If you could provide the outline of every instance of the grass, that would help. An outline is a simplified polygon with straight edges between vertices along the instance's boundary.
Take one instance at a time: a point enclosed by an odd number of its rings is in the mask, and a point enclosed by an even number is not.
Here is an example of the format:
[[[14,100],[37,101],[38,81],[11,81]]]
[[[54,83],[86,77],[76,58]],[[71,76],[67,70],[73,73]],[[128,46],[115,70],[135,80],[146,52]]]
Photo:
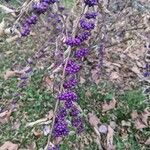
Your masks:
[[[35,141],[38,147],[39,148],[43,147],[46,143],[47,136],[41,136],[40,138],[36,138],[33,134],[33,130],[36,129],[42,130],[44,128],[41,126],[37,126],[30,128],[26,128],[25,125],[29,122],[35,121],[39,119],[44,117],[47,112],[52,109],[54,104],[55,104],[55,100],[50,92],[45,90],[41,85],[42,81],[43,71],[38,71],[31,77],[31,81],[28,87],[23,91],[24,95],[19,101],[19,110],[13,113],[10,123],[1,126],[0,144],[8,140],[21,143],[21,146],[24,147],[32,142],[30,141]],[[108,92],[110,87],[110,83],[107,87],[107,82],[98,86],[93,85],[89,87],[82,85],[78,90],[78,94],[80,95],[80,99],[79,104],[86,114],[93,111],[94,106],[94,112],[100,119],[104,123],[109,123],[112,119],[112,114],[116,115],[116,122],[119,126],[122,120],[127,120],[131,119],[130,116],[131,111],[136,109],[136,110],[140,108],[144,109],[146,107],[143,103],[145,97],[140,89],[133,90],[124,92],[124,94],[120,95],[117,92],[115,96],[117,102],[123,104],[122,107],[118,107],[115,109],[106,113],[102,113],[100,105],[105,100],[110,100],[114,94],[112,91]],[[130,128],[130,133],[128,133],[128,138],[126,139],[120,135],[120,131],[118,130],[115,136],[115,140],[116,146],[118,150],[122,150],[128,147],[133,150],[140,150],[141,146],[136,139],[135,135],[137,134],[135,128]],[[17,79],[13,78],[12,79],[6,80],[3,84],[1,89],[3,97],[3,99],[7,99],[9,102],[10,96],[8,93],[11,93],[16,90]],[[61,146],[61,150],[65,150],[70,149],[71,144],[67,143],[74,143],[79,138],[75,136],[71,136],[65,140]],[[91,143],[90,146],[85,146],[85,150],[98,149],[96,143]],[[87,134],[92,134],[93,130],[86,121],[86,130]],[[12,129],[13,124],[19,120],[20,126],[17,131]],[[87,91],[92,92],[91,96],[86,96]],[[101,94],[101,89],[108,91],[105,93]],[[147,131],[146,130],[142,132],[146,133],[144,138],[148,137],[147,136]],[[105,89],[103,88],[105,84]],[[5,106],[5,104],[2,105]]]

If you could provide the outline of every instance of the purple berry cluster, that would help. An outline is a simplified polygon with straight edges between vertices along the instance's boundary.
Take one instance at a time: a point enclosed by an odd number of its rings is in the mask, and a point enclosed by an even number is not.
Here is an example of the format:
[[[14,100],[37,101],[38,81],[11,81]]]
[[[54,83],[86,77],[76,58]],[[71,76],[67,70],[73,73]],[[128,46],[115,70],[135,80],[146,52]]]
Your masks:
[[[95,26],[96,25],[92,22],[87,21],[83,19],[81,20],[80,21],[80,25],[82,29],[87,30],[93,30]]]
[[[44,13],[48,10],[50,4],[54,4],[54,3],[58,1],[56,0],[41,0],[40,2],[36,3],[33,4],[32,7],[34,13],[31,15],[33,16],[31,16],[25,20],[25,22],[23,23],[21,35],[24,36],[28,36],[30,34],[30,30],[31,26],[37,23],[38,17],[40,15]]]
[[[35,24],[36,24],[36,23],[38,19],[38,18],[34,13],[33,15],[26,19],[25,23],[23,25],[23,31],[21,32],[22,36],[26,36],[30,34],[30,27]]]
[[[58,97],[58,99],[62,101],[62,100],[65,101],[77,101],[77,97],[78,98],[75,92],[69,91],[61,93]]]
[[[82,48],[78,50],[75,52],[75,57],[78,58],[82,58],[88,55],[89,51],[88,48]]]
[[[88,31],[84,31],[86,32],[81,33],[77,36],[74,38],[70,37],[66,40],[66,44],[69,46],[74,47],[75,46],[79,46],[86,40],[90,37],[91,33]]]
[[[71,60],[69,60],[67,64],[66,68],[65,72],[66,70],[66,73],[71,74],[75,74],[81,69],[80,65],[78,65],[75,61]]]
[[[97,15],[97,13],[95,12],[89,12],[85,14],[85,18],[88,19],[96,19]]]
[[[56,137],[60,137],[68,135],[69,131],[68,125],[66,121],[67,114],[68,114],[66,109],[63,107],[59,108],[59,109],[57,113],[56,120],[55,118],[55,123],[53,131],[54,136]]]
[[[77,80],[75,78],[71,78],[63,84],[63,87],[66,89],[71,89],[77,85]]]
[[[56,116],[56,120],[55,120],[53,132],[55,137],[61,136],[60,137],[67,135],[68,133],[69,135],[69,130],[70,124],[66,125],[69,119],[71,123],[71,125],[75,130],[77,133],[81,133],[84,129],[83,119],[82,119],[80,111],[77,108],[74,103],[77,102],[78,98],[77,94],[74,92],[73,87],[74,89],[76,85],[77,87],[77,81],[76,77],[77,73],[81,70],[81,65],[80,65],[84,59],[81,60],[81,58],[85,58],[89,53],[89,48],[88,48],[84,46],[84,42],[89,39],[92,30],[95,26],[94,22],[90,22],[89,19],[96,19],[97,13],[93,12],[89,13],[84,14],[84,19],[81,18],[79,22],[81,28],[75,37],[69,37],[65,42],[66,45],[72,47],[74,50],[72,57],[68,60],[65,70],[66,74],[65,79],[65,81],[63,85],[64,89],[64,91],[59,94],[58,97],[59,101],[60,101],[64,108],[60,108]],[[87,0],[89,1],[85,1],[85,4],[89,6],[93,6],[97,4],[97,1],[93,1]],[[80,47],[77,50],[76,47]]]
[[[89,6],[89,7],[93,7],[94,5],[98,5],[98,0],[84,0],[85,4]]]

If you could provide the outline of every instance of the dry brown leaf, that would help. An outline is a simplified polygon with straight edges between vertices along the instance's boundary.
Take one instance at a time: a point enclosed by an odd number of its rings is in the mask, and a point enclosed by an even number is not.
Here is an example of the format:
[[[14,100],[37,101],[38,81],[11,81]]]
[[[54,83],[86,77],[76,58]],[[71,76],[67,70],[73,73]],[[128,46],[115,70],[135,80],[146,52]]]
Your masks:
[[[15,17],[16,17],[15,12],[15,11],[5,6],[0,4],[0,8],[6,13],[10,13],[11,14]]]
[[[145,142],[145,145],[150,145],[150,138],[146,140],[148,141]]]
[[[96,70],[91,70],[92,77],[93,81],[97,84],[99,84],[100,81],[99,76],[99,72],[98,74],[99,71],[95,69]]]
[[[131,122],[123,120],[121,122],[122,127],[123,126],[130,127],[131,126]]]
[[[88,91],[84,94],[88,97],[91,97],[92,95],[93,94],[89,91]]]
[[[49,86],[51,86],[53,82],[53,78],[51,78],[48,76],[44,77],[44,79],[45,83]]]
[[[131,114],[131,117],[133,120],[137,118],[138,116],[138,115],[137,111],[133,111]]]
[[[4,33],[5,23],[4,18],[0,24],[0,35],[1,37]]]
[[[85,83],[86,80],[84,78],[80,77],[80,82],[81,84]]]
[[[0,114],[0,123],[2,123],[3,124],[8,122],[11,114],[13,112],[11,110],[7,110],[1,113]]]
[[[116,101],[113,97],[113,101],[112,99],[109,103],[105,102],[102,104],[102,112],[105,112],[115,108],[116,104]]]
[[[13,143],[9,141],[6,141],[0,148],[0,150],[18,150],[18,145]]]
[[[43,118],[38,120],[37,120],[33,122],[27,123],[26,127],[33,127],[34,125],[42,123],[47,121],[49,119],[47,118]]]
[[[28,145],[28,150],[36,150],[37,149],[36,144],[37,143],[33,142],[32,143]]]
[[[64,139],[61,137],[56,137],[54,141],[54,144],[57,145]]]
[[[136,129],[142,129],[148,127],[144,124],[143,123],[139,118],[138,118],[134,121]]]
[[[97,119],[97,116],[95,114],[91,113],[88,114],[89,119],[89,123],[92,124],[90,125],[97,128],[98,126],[99,123],[100,125],[100,121],[98,117]]]
[[[7,80],[9,78],[17,76],[19,76],[24,72],[19,71],[15,71],[7,70],[4,76],[4,79]]]
[[[6,41],[6,42],[10,43],[16,41],[19,37],[19,35],[15,35],[15,36],[7,38]]]
[[[113,144],[113,141],[114,131],[109,125],[108,127],[107,140],[107,150],[114,150],[115,148]]]
[[[145,108],[144,112],[143,112],[140,114],[139,114],[135,111],[132,112],[131,116],[135,124],[136,129],[142,129],[148,127],[148,118],[150,115],[150,113],[147,108],[146,110]]]
[[[50,110],[47,117],[49,120],[53,118],[54,114],[53,110]]]
[[[132,71],[139,76],[141,75],[141,72],[137,66],[135,66],[131,68]]]
[[[149,109],[145,109],[143,113],[141,115],[142,122],[147,125],[148,125],[147,121],[148,123],[148,118],[150,115],[150,111],[147,110]]]
[[[44,133],[40,130],[34,130],[33,132],[34,136],[38,138],[42,136],[43,134]]]
[[[118,72],[112,72],[110,76],[110,79],[113,80],[119,79],[119,75]]]

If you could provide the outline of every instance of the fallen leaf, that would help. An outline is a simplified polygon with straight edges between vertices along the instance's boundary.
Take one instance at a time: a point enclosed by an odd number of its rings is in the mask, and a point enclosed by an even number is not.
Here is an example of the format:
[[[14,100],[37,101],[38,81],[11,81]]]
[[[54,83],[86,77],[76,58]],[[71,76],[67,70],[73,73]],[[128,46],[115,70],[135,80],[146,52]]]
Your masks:
[[[19,121],[17,121],[13,123],[12,128],[14,130],[19,130],[19,128],[21,124]]]
[[[10,13],[11,14],[15,17],[16,17],[15,11],[5,6],[0,4],[0,8],[6,13]]]
[[[88,91],[84,94],[88,97],[92,96],[92,93],[89,91]]]
[[[134,121],[136,129],[142,129],[148,127],[144,124],[143,123],[138,117],[137,119],[134,120],[136,121]]]
[[[54,76],[45,76],[43,79],[43,86],[44,86],[51,89],[52,91],[54,84]]]
[[[131,114],[131,117],[133,120],[137,118],[138,116],[138,115],[137,111],[133,111]]]
[[[5,54],[8,55],[13,53],[13,51],[6,51]]]
[[[92,77],[93,81],[97,84],[99,84],[100,81],[99,76],[99,70],[98,70],[94,69],[96,70],[91,70]]]
[[[34,136],[38,138],[42,136],[43,134],[44,133],[40,130],[34,130],[33,132]]]
[[[129,126],[131,126],[131,122],[123,120],[121,122],[122,127],[123,126],[131,127]]]
[[[91,113],[88,114],[89,119],[89,123],[92,124],[90,125],[97,128],[98,126],[99,123],[100,125],[100,121],[98,117],[97,119],[97,116],[95,114]]]
[[[131,72],[132,70],[136,75],[141,76],[141,72],[137,66],[135,66],[131,68]]]
[[[150,111],[147,109],[145,109],[144,112],[143,112],[140,114],[137,113],[137,111],[133,111],[131,115],[132,119],[134,122],[136,129],[142,129],[148,127],[148,118],[150,115]]]
[[[119,78],[119,76],[118,72],[112,72],[110,76],[111,81],[112,80],[115,80]]]
[[[107,140],[107,150],[114,150],[115,148],[113,144],[113,141],[114,131],[109,125],[108,127]]]
[[[11,110],[7,110],[1,113],[0,114],[0,123],[2,123],[3,124],[8,122],[11,114],[13,112]]]
[[[51,110],[48,112],[48,116],[47,117],[49,120],[53,118],[54,114],[53,110]]]
[[[40,124],[47,121],[49,119],[45,118],[44,118],[37,120],[33,122],[28,123],[27,122],[26,127],[32,127],[37,124]]]
[[[50,132],[50,127],[47,125],[45,125],[43,131],[44,135],[48,135]]]
[[[13,143],[9,141],[6,141],[0,148],[0,150],[18,150],[18,145]]]
[[[19,35],[15,35],[15,36],[7,38],[6,41],[6,42],[10,43],[17,40],[19,37]]]
[[[148,125],[147,121],[148,123],[148,118],[150,115],[150,111],[147,110],[149,109],[145,109],[143,113],[141,115],[142,122],[147,125]]]
[[[145,145],[150,145],[150,139],[149,137],[145,143]]]
[[[36,150],[37,149],[36,144],[37,143],[33,142],[32,143],[28,145],[28,150]]]
[[[113,97],[113,101],[112,99],[109,103],[105,102],[102,104],[102,112],[105,112],[115,108],[116,104],[116,101]]]
[[[84,78],[80,77],[80,82],[81,84],[85,83],[86,80]]]
[[[20,71],[15,71],[7,70],[4,76],[4,79],[7,80],[9,78],[17,76],[19,76],[23,73]]]
[[[56,137],[54,141],[54,144],[57,145],[64,139],[61,137]]]
[[[4,18],[0,24],[0,36],[2,36],[4,32],[5,24]]]

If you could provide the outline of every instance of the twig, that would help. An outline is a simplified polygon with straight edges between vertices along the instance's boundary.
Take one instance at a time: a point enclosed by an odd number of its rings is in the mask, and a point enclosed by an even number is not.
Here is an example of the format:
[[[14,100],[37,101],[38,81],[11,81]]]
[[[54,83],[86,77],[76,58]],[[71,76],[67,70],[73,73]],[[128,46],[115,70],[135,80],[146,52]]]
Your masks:
[[[27,10],[25,9],[29,7],[29,6],[34,0],[29,1],[31,0],[27,0],[22,6],[22,8],[19,15],[18,16],[15,22],[14,23],[13,28],[12,26],[12,31],[16,26],[16,25],[25,12]]]
[[[106,48],[109,48],[117,45],[128,41],[131,40],[133,40],[133,37],[129,38],[127,38],[119,42],[116,42],[112,44],[106,46]]]

